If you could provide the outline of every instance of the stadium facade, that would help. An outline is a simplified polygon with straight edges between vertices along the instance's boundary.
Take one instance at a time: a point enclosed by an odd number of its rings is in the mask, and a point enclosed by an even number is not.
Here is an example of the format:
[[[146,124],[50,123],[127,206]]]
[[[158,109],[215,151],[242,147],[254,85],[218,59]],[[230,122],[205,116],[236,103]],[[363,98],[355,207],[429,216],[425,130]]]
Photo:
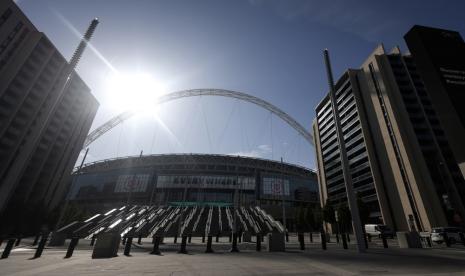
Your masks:
[[[189,154],[170,154],[166,155],[152,155],[111,159],[96,162],[88,164],[73,175],[72,186],[68,195],[71,203],[75,204],[89,212],[97,212],[117,207],[126,204],[150,205],[195,204],[213,203],[217,204],[232,205],[236,199],[241,206],[259,205],[277,219],[282,220],[283,214],[282,203],[284,199],[287,225],[291,230],[293,223],[295,208],[300,205],[319,204],[317,179],[315,172],[305,168],[285,163],[255,158],[221,155]]]

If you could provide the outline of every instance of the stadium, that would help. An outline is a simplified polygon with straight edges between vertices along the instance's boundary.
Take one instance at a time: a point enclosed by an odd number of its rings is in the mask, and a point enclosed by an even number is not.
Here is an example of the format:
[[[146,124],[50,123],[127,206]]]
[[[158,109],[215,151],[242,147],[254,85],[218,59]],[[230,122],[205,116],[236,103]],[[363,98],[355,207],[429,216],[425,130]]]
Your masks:
[[[69,196],[70,202],[91,213],[118,207],[127,204],[150,205],[164,206],[169,205],[185,205],[208,204],[222,206],[232,206],[236,197],[237,203],[243,206],[259,205],[276,219],[283,220],[283,200],[285,204],[286,222],[291,232],[294,224],[295,207],[318,203],[318,186],[315,172],[299,166],[274,161],[248,157],[221,155],[191,154],[167,154],[138,156],[109,159],[87,164],[73,174],[72,184]]]

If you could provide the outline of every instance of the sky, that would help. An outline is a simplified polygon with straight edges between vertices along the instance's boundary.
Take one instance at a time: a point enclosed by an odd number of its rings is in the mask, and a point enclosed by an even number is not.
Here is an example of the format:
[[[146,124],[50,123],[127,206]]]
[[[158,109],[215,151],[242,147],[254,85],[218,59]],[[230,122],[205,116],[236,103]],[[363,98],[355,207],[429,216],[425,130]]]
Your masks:
[[[435,1],[414,1],[282,0],[130,0],[20,0],[15,1],[40,31],[44,32],[66,59],[71,57],[80,40],[79,33],[83,33],[92,19],[98,17],[100,22],[91,41],[92,49],[87,49],[76,70],[101,104],[91,131],[123,111],[124,107],[114,104],[121,94],[138,95],[134,89],[121,89],[118,80],[128,76],[140,75],[148,76],[156,88],[154,93],[160,94],[195,88],[218,88],[243,92],[263,99],[283,110],[310,131],[316,106],[328,91],[322,51],[329,48],[335,80],[348,68],[358,68],[378,44],[383,43],[387,51],[398,44],[404,52],[408,51],[402,36],[415,24],[455,30],[465,36],[465,0]],[[169,102],[153,108],[151,113],[143,112],[113,129],[91,144],[86,163],[111,158],[142,154],[197,153],[242,155],[277,160],[315,169],[314,148],[293,129],[269,111],[249,103],[230,98],[201,96]]]

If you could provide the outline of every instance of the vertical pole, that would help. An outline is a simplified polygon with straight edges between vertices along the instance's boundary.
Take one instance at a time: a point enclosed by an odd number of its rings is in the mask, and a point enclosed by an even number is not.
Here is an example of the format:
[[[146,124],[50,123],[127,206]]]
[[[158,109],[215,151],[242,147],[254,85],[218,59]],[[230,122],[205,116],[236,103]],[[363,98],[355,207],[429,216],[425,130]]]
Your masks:
[[[37,249],[33,258],[36,259],[36,258],[40,258],[45,247],[48,237],[48,233],[44,233],[42,236]]]
[[[15,243],[15,239],[9,239],[3,252],[1,258],[2,259],[8,258],[12,249],[13,248]]]
[[[124,250],[124,255],[127,256],[131,256],[130,253],[131,248],[132,244],[133,237],[127,237],[127,238]]]
[[[281,177],[282,191],[281,189],[282,195],[282,206],[283,224],[285,236],[285,242],[289,242],[289,240],[287,230],[286,220],[285,201],[285,189],[283,173],[284,167],[283,163],[283,159],[281,156]]]
[[[351,212],[352,222],[357,242],[357,248],[359,253],[363,253],[366,249],[364,245],[363,232],[357,204],[354,191],[353,190],[353,184],[351,175],[349,169],[348,159],[346,150],[345,143],[338,111],[336,92],[335,90],[332,72],[329,56],[329,52],[326,48],[324,51],[324,57],[330,91],[330,97],[331,101],[332,109],[340,152],[341,162],[343,173],[349,207]]]
[[[153,238],[153,248],[150,254],[155,255],[161,255],[161,253],[159,249],[159,246],[161,238],[162,237],[156,236],[154,237]]]
[[[74,250],[78,243],[79,239],[79,238],[75,237],[77,238],[72,238],[68,248],[67,251],[67,252],[64,258],[68,258],[72,257]]]
[[[212,236],[210,235],[208,235],[207,242],[207,247],[205,253],[213,253],[214,251],[212,249]]]

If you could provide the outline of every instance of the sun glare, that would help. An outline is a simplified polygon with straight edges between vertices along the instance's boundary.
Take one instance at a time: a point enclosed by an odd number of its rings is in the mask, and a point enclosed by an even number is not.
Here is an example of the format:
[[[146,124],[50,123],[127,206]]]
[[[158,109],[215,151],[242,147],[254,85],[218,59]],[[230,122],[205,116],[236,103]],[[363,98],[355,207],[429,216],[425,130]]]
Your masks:
[[[156,110],[156,102],[158,97],[165,92],[165,89],[160,81],[156,80],[154,77],[147,73],[133,73],[125,74],[119,73],[113,75],[107,79],[107,89],[108,97],[111,103],[111,107],[117,110],[123,111],[126,110],[131,110],[135,112],[154,113]]]

